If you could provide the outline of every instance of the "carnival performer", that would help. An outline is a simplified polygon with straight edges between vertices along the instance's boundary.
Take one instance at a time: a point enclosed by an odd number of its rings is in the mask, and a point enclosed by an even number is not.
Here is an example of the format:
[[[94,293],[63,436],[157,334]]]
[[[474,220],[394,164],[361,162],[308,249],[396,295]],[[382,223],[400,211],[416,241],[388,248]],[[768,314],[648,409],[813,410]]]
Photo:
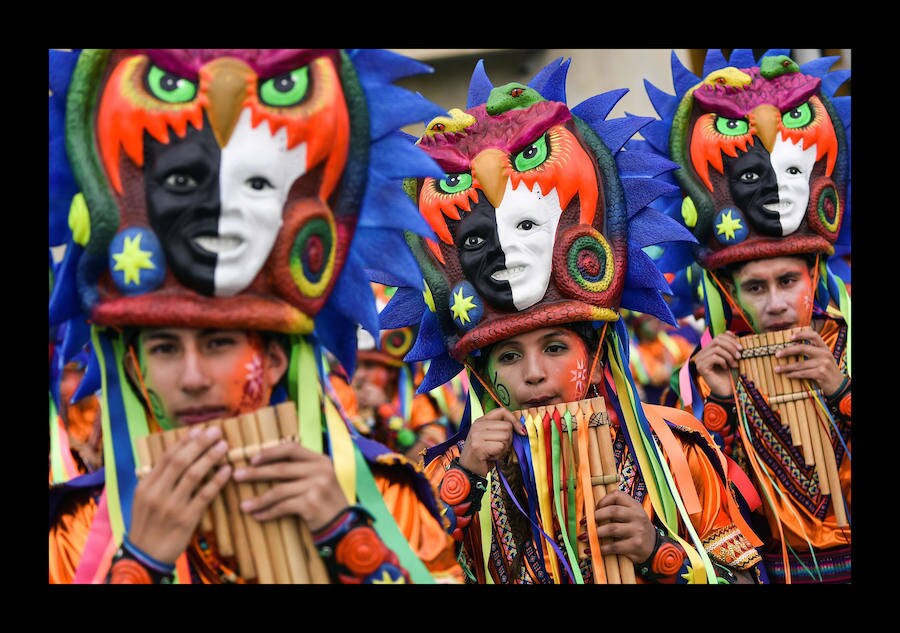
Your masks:
[[[678,163],[679,193],[658,200],[660,210],[681,221],[697,238],[696,261],[704,270],[703,291],[708,329],[677,383],[681,406],[694,412],[743,471],[751,475],[760,496],[757,530],[766,543],[761,549],[765,571],[772,583],[846,583],[851,576],[851,425],[850,298],[843,280],[831,270],[832,260],[842,272],[849,257],[849,163],[850,97],[834,95],[849,76],[849,71],[830,71],[837,57],[824,57],[799,66],[786,49],[768,50],[757,59],[751,51],[738,49],[727,59],[720,50],[708,51],[701,78],[691,73],[672,53],[674,96],[647,84],[648,95],[661,118],[642,130],[647,146]]]
[[[418,363],[408,363],[403,360],[415,340],[415,327],[381,330],[378,342],[363,328],[358,329],[358,346],[356,366],[351,382],[352,398],[344,398],[345,407],[361,432],[398,452],[403,452],[411,461],[420,461],[423,450],[447,440],[448,418],[441,412],[437,399],[430,393],[416,394],[415,390],[422,376]],[[379,311],[385,306],[394,289],[378,284],[373,285]]]
[[[399,78],[430,70],[418,62],[383,50],[251,49],[80,50],[68,88],[65,136],[68,159],[78,187],[69,216],[72,233],[50,301],[51,325],[86,314],[100,391],[105,469],[82,487],[51,488],[50,581],[68,583],[424,583],[457,581],[461,576],[433,488],[418,467],[386,447],[357,434],[327,393],[321,360],[329,350],[352,374],[356,349],[345,344],[359,325],[378,333],[377,313],[368,274],[391,274],[419,284],[413,258],[401,250],[404,230],[423,231],[423,225],[400,186],[402,177],[442,173],[397,127],[433,116],[435,105],[392,84]],[[226,421],[264,413],[279,404],[291,428],[281,440],[235,444]],[[253,551],[252,566],[240,563],[244,538],[281,527],[287,517],[308,531],[304,556],[309,566],[295,571],[299,550],[278,550],[273,540]],[[222,532],[205,528],[205,519],[230,485],[241,491],[227,553]],[[78,490],[103,491],[86,530],[73,537],[66,529],[81,510]],[[175,438],[150,465],[141,452],[143,440]]]
[[[624,91],[603,92],[570,109],[566,104],[565,83],[570,61],[558,58],[525,84],[515,82],[494,87],[479,61],[471,78],[467,110],[454,109],[430,122],[418,144],[445,170],[442,178],[407,179],[406,186],[437,237],[433,240],[407,236],[425,277],[425,292],[400,287],[381,315],[382,328],[418,324],[418,341],[406,359],[430,361],[420,393],[467,368],[471,395],[459,433],[425,453],[426,470],[441,493],[469,582],[510,584],[615,582],[602,557],[618,556],[616,576],[624,583],[689,583],[754,582],[758,540],[742,518],[740,502],[726,481],[722,456],[700,422],[685,412],[640,403],[628,366],[628,335],[618,310],[623,307],[674,322],[664,299],[665,280],[642,249],[662,241],[693,243],[689,233],[645,204],[670,187],[652,177],[674,166],[647,153],[619,151],[626,140],[650,119],[637,117],[606,120]],[[577,471],[584,476],[587,424],[562,426],[558,417],[531,424],[525,410],[581,403],[604,397],[609,418],[614,473],[605,473],[612,488],[594,504],[590,487],[575,483],[575,463],[558,457],[571,450],[582,456]]]

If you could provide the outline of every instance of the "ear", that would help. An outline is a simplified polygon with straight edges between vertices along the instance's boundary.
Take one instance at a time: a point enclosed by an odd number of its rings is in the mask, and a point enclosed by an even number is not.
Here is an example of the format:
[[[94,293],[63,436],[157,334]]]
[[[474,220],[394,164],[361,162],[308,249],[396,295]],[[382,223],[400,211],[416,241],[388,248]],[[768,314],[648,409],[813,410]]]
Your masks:
[[[598,384],[602,383],[603,377],[603,364],[602,359],[595,364],[591,377],[591,384]],[[593,359],[589,359],[590,363]],[[590,387],[587,388],[590,390]]]
[[[152,405],[147,401],[143,386],[144,382],[144,373],[139,366],[141,350],[139,337],[135,337],[131,342],[126,341],[125,353],[122,361],[128,384],[132,391],[148,410]]]
[[[269,340],[265,351],[266,361],[266,367],[265,371],[267,380],[270,387],[277,385],[284,375],[288,367],[288,359],[287,354],[281,344],[275,340]]]
[[[132,346],[126,346],[126,351],[123,357],[123,363],[125,372],[128,380],[138,393],[141,391],[138,387],[141,382],[141,373],[140,368],[136,365],[138,353],[140,355],[140,350]],[[131,352],[133,350],[133,355]]]

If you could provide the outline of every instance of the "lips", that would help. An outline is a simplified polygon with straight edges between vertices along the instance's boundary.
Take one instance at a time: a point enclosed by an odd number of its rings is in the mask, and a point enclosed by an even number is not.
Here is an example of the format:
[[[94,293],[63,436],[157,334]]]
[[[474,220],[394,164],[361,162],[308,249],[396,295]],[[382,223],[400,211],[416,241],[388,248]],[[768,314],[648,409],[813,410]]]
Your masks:
[[[542,396],[533,398],[528,400],[523,403],[523,407],[528,408],[532,408],[549,405],[550,404],[556,404],[560,401],[557,395],[553,395],[551,396]]]
[[[793,204],[792,202],[779,202],[775,203],[766,203],[762,205],[763,208],[770,212],[780,215],[784,214],[792,208]]]
[[[228,417],[230,412],[228,408],[224,407],[204,407],[200,408],[193,408],[176,411],[174,416],[185,425],[193,425],[198,424],[212,420]]]

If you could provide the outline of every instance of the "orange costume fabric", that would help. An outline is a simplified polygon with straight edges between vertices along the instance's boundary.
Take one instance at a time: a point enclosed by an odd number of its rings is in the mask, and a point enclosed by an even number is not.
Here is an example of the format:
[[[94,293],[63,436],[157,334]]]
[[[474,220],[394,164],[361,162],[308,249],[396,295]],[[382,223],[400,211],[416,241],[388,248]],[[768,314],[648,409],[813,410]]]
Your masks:
[[[687,467],[701,510],[689,518],[712,561],[740,569],[750,569],[761,560],[754,546],[760,543],[740,516],[731,490],[726,486],[722,468],[714,464],[717,452],[708,436],[701,430],[670,424],[671,434],[684,457],[677,456],[678,466],[666,451],[666,457],[671,469]],[[520,530],[518,537],[510,518],[520,512],[514,507],[510,508],[495,466],[490,473],[490,490],[481,503],[490,503],[493,527],[490,551],[490,572],[494,583],[530,584],[552,582],[550,559],[551,553],[545,550],[542,560],[529,533],[523,544]],[[638,476],[634,458],[621,434],[617,423],[612,423],[615,433],[614,448],[620,481],[619,488],[640,501],[652,521],[654,512],[642,478]],[[485,583],[479,517],[477,513],[463,531],[461,561],[477,578],[479,583]],[[435,486],[439,485],[452,460],[460,455],[461,446],[457,445],[427,465],[426,473]],[[582,560],[580,568],[586,583],[594,583],[589,560]],[[688,534],[683,525],[678,525],[679,536],[690,542]],[[637,583],[649,582],[637,575]],[[558,526],[553,526],[553,534],[559,535]],[[509,480],[507,469],[503,468],[505,477]],[[560,548],[564,548],[563,541],[558,538]],[[540,526],[548,533],[546,526]],[[518,560],[522,565],[512,563]]]
[[[49,527],[49,584],[68,584],[72,583],[83,550],[97,509],[97,504],[89,494],[71,495],[63,501],[54,524]]]
[[[375,464],[372,469],[375,482],[400,530],[438,583],[462,583],[462,572],[455,560],[452,538],[419,500],[409,482],[388,468],[381,469]],[[49,583],[72,584],[97,508],[96,502],[89,496],[71,497],[66,500],[50,530],[49,539],[50,564]],[[234,574],[235,560],[222,560],[216,553],[213,534],[207,534],[202,541],[196,537],[176,565],[181,582],[217,584],[225,580],[243,582]],[[106,560],[106,570],[97,577],[105,577],[110,561]],[[190,570],[186,581],[183,570]]]

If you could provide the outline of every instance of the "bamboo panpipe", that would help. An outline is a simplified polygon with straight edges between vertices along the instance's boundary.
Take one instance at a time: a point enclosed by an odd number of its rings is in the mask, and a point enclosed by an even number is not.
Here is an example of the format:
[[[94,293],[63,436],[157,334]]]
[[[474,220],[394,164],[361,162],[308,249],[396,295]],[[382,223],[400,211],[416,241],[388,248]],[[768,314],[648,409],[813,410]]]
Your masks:
[[[823,494],[831,496],[837,522],[842,526],[848,525],[831,435],[830,425],[820,417],[812,392],[811,384],[808,380],[791,378],[775,372],[774,367],[796,362],[800,355],[781,358],[774,357],[777,351],[793,344],[792,337],[800,328],[792,328],[786,330],[748,335],[739,338],[742,349],[738,370],[740,374],[753,382],[757,390],[768,402],[771,409],[779,413],[782,424],[789,428],[793,445],[801,448],[804,461],[807,466],[815,466],[820,488]]]
[[[577,473],[581,462],[578,445],[578,428],[583,425],[587,430],[586,454],[590,476],[590,485],[586,490],[580,478],[575,477],[575,496],[580,505],[579,512],[592,513],[597,504],[604,495],[618,488],[619,477],[610,434],[609,419],[603,397],[597,397],[575,402],[563,403],[519,410],[514,413],[528,424],[542,424],[546,417],[552,420],[558,416],[562,433],[560,455],[562,472],[560,476],[562,490],[553,493],[567,493],[567,473]],[[626,556],[603,555],[601,551],[602,569],[593,569],[595,582],[600,583],[605,578],[606,584],[635,584],[634,565]],[[584,541],[577,540],[578,559],[587,559]],[[568,517],[553,516],[559,524],[567,524]],[[548,488],[552,489],[553,473],[547,473]],[[565,502],[560,507],[569,508]]]
[[[235,559],[239,575],[246,580],[267,584],[326,584],[330,582],[327,571],[316,549],[308,526],[294,515],[260,523],[239,509],[241,501],[258,496],[274,484],[267,482],[236,482],[230,479],[212,503],[201,521],[198,531],[214,534],[219,555]],[[250,414],[210,421],[197,426],[204,428],[219,426],[230,448],[220,463],[230,463],[236,468],[246,464],[262,450],[286,442],[298,440],[299,430],[294,402],[285,402],[273,407],[267,407]],[[139,462],[138,477],[149,472],[167,449],[177,442],[190,430],[186,426],[137,438],[135,442]]]

